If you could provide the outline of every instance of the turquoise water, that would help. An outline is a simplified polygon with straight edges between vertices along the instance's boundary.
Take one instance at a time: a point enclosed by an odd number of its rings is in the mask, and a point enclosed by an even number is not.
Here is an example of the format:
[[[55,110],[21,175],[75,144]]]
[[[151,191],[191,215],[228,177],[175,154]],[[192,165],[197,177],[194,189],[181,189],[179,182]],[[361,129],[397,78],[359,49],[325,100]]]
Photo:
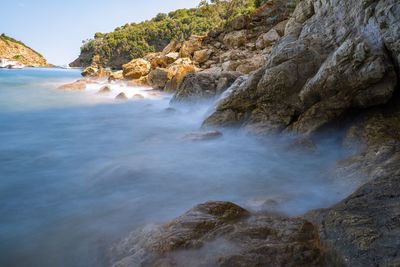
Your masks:
[[[225,131],[222,138],[204,142],[194,142],[183,138],[188,133],[198,130],[204,117],[210,109],[207,105],[186,106],[176,107],[176,111],[167,110],[170,96],[166,95],[156,99],[122,102],[118,102],[83,92],[67,92],[56,90],[58,85],[79,78],[79,72],[74,70],[26,69],[24,70],[0,70],[0,266],[94,266],[107,265],[104,256],[108,246],[131,231],[148,223],[162,223],[181,214],[194,205],[209,200],[224,200],[233,201],[251,210],[260,210],[270,208],[262,204],[269,199],[277,200],[277,210],[289,214],[297,215],[312,208],[327,207],[350,192],[355,186],[339,179],[332,179],[324,173],[334,166],[335,160],[343,156],[333,142],[328,141],[314,154],[288,151],[284,139],[259,139],[234,131]]]

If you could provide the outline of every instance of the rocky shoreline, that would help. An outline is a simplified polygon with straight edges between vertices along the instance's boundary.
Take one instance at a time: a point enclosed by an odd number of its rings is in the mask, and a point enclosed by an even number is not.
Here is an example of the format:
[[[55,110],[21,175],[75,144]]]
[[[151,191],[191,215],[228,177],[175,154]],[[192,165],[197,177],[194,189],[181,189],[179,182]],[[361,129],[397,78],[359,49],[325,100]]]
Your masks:
[[[259,213],[248,211],[232,203],[222,202],[210,202],[196,206],[180,217],[166,224],[133,233],[111,249],[109,260],[112,266],[187,266],[188,261],[200,266],[400,266],[400,98],[399,94],[400,64],[400,3],[395,0],[363,1],[359,0],[337,1],[301,0],[292,14],[282,0],[269,2],[252,17],[241,17],[225,29],[214,31],[203,37],[196,36],[182,43],[172,43],[161,52],[142,59],[136,59],[125,65],[122,72],[113,73],[96,66],[89,67],[83,74],[87,76],[102,76],[112,80],[128,79],[135,84],[148,84],[154,88],[175,93],[171,103],[183,101],[190,102],[224,93],[215,110],[204,122],[203,128],[237,127],[260,135],[287,133],[297,134],[300,145],[318,145],[317,136],[326,131],[337,130],[344,132],[343,146],[357,144],[361,146],[353,156],[338,164],[338,174],[346,176],[364,177],[364,184],[352,194],[332,207],[310,211],[297,219],[274,213]]]

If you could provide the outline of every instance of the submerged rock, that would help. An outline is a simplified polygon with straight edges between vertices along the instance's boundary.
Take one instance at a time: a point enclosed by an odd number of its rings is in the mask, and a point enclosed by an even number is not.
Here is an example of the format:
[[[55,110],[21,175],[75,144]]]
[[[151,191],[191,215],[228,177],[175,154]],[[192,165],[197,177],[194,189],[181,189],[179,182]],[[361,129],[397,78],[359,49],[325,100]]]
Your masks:
[[[213,130],[215,131],[210,131],[196,132],[185,135],[185,139],[193,141],[202,141],[215,139],[221,137],[223,134],[219,131],[217,131]]]
[[[139,94],[134,94],[132,98],[135,99],[144,99],[145,97],[143,95]]]
[[[103,86],[103,87],[99,89],[98,93],[101,94],[108,93],[112,91],[110,87],[108,86]]]
[[[65,84],[59,87],[58,88],[58,89],[65,90],[84,90],[86,87],[87,82],[84,80],[79,80],[74,82]]]
[[[127,100],[128,98],[124,92],[122,92],[118,94],[115,98],[117,100]]]

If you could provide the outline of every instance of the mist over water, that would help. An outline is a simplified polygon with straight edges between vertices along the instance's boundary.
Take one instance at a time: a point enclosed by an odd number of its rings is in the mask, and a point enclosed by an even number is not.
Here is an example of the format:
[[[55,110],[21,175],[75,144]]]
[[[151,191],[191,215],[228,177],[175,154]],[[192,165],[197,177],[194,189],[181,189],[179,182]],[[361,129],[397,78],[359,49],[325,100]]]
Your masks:
[[[128,91],[141,91],[148,99],[123,102],[113,100],[113,96],[101,96],[94,93],[101,85],[86,92],[67,92],[54,89],[62,83],[79,78],[79,71],[40,69],[0,71],[0,266],[98,266],[105,248],[112,242],[146,224],[163,223],[181,214],[195,205],[210,200],[221,200],[232,201],[250,210],[266,210],[271,209],[291,215],[299,215],[310,209],[326,207],[338,201],[351,192],[356,185],[329,175],[337,160],[343,157],[345,152],[340,150],[333,139],[327,139],[318,147],[316,152],[288,150],[288,137],[255,138],[236,130],[224,130],[222,138],[194,142],[184,137],[188,134],[198,130],[212,103],[174,107],[175,110],[168,109],[170,96],[150,97],[143,88],[122,88]]]

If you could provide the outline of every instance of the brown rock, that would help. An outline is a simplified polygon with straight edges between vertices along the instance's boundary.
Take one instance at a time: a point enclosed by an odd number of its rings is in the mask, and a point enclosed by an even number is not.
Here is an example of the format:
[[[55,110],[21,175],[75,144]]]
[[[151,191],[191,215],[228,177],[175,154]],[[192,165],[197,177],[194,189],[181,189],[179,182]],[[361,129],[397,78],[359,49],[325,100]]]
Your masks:
[[[172,79],[173,75],[168,69],[162,68],[156,68],[149,73],[148,78],[149,85],[151,86],[155,89],[164,89],[165,86],[168,81]]]
[[[134,94],[132,98],[135,99],[144,99],[144,96],[140,94]]]
[[[66,84],[65,84],[59,87],[58,89],[65,90],[84,90],[86,87],[87,82],[84,80],[79,80],[74,82]]]
[[[249,218],[249,212],[230,202],[209,202],[197,206],[168,224],[145,231],[133,233],[129,238],[111,248],[111,263],[115,266],[154,266],[161,263],[173,266],[322,266],[325,260],[324,249],[320,247],[317,230],[312,224],[305,220],[296,218],[291,219],[272,215],[255,215]],[[184,249],[190,249],[190,253],[186,254]],[[204,249],[207,253],[201,253]]]
[[[138,58],[140,59],[134,59],[128,63],[124,65],[123,66],[123,74],[126,79],[130,79],[130,80],[134,79],[138,79],[142,77],[147,75],[150,71],[151,67],[151,65],[148,61]]]
[[[198,63],[203,63],[207,61],[210,57],[212,53],[212,50],[207,49],[203,49],[194,52],[193,60]]]
[[[190,58],[192,57],[194,52],[201,49],[202,43],[203,40],[205,36],[199,36],[193,35],[187,41],[183,42],[182,46],[180,49],[180,57],[183,58],[187,57]]]
[[[111,92],[111,88],[108,86],[104,86],[97,92],[100,94],[108,93]]]
[[[109,82],[114,81],[116,81],[123,80],[124,76],[123,78],[123,71],[114,71],[116,72],[112,72],[108,78],[108,80]]]
[[[124,92],[122,92],[118,94],[115,98],[117,100],[127,100],[128,98]]]
[[[224,40],[223,38],[224,45],[228,47],[229,48],[239,48],[245,45],[247,41],[246,30],[240,30],[242,31],[237,31],[231,32],[225,35]]]

